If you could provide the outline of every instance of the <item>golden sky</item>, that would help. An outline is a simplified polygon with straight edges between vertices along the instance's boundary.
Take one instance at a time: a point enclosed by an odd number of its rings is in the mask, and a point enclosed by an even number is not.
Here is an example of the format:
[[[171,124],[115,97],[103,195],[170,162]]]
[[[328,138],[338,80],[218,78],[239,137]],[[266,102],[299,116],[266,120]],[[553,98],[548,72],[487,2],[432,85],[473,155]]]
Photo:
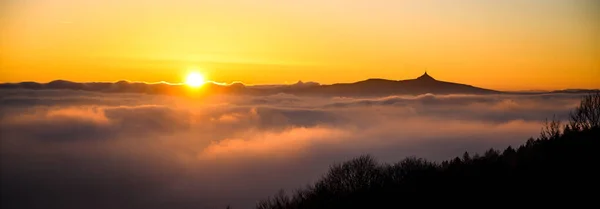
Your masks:
[[[372,78],[405,79],[417,77],[426,69],[434,78],[501,90],[584,88],[600,88],[600,2],[593,0],[446,0],[431,1],[391,0],[311,0],[293,1],[271,0],[1,0],[0,5],[0,82],[38,81],[45,82],[57,79],[76,81],[111,81],[124,80],[154,82],[181,82],[190,70],[199,70],[207,79],[219,82],[241,81],[248,84],[291,83],[301,80],[325,83],[350,82]]]

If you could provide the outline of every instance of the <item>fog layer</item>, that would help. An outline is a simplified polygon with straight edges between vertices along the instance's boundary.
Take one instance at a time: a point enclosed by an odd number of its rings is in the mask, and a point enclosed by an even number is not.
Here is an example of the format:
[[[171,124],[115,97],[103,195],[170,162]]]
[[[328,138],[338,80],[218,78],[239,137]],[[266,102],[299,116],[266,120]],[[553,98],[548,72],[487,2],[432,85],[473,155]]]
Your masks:
[[[285,94],[263,97],[239,96],[218,96],[202,99],[139,94],[110,94],[64,90],[0,90],[0,147],[2,208],[208,208],[224,208],[228,205],[238,208],[251,208],[257,200],[275,193],[280,189],[296,189],[313,182],[326,172],[329,165],[364,154],[371,154],[382,162],[398,161],[407,156],[416,156],[438,161],[461,155],[464,151],[481,152],[492,147],[497,148],[522,144],[529,138],[538,134],[545,118],[564,119],[570,110],[576,106],[581,95],[571,94],[524,95],[445,95],[397,96],[378,98],[325,98],[299,97]]]

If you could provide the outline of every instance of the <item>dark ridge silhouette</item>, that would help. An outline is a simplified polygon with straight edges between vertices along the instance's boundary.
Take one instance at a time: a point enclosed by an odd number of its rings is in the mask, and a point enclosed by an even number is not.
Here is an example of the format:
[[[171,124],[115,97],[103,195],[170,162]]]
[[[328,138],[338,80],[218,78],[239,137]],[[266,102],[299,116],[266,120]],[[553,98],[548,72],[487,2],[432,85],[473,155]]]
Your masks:
[[[418,95],[430,93],[435,94],[497,94],[503,92],[475,87],[469,85],[440,81],[435,79],[425,72],[423,75],[415,79],[403,80],[369,79],[352,83],[343,83],[328,85],[311,86],[306,88],[288,89],[284,89],[283,93],[299,95],[336,96],[379,96],[402,95]]]
[[[380,164],[372,156],[364,155],[343,163],[333,165],[323,177],[312,185],[296,191],[287,196],[283,190],[274,196],[258,202],[256,209],[363,208],[398,208],[410,206],[427,206],[442,205],[446,207],[483,205],[512,203],[518,205],[535,203],[536,206],[548,206],[558,203],[566,203],[572,206],[596,203],[592,197],[600,184],[600,171],[597,167],[600,157],[598,150],[600,142],[600,92],[583,97],[579,106],[570,115],[571,119],[564,127],[556,119],[546,123],[537,139],[530,138],[525,144],[515,149],[510,146],[503,150],[490,149],[481,155],[466,152],[460,157],[438,163],[415,157],[410,157],[394,164]]]
[[[599,90],[585,89],[566,89],[562,90],[559,90],[551,91],[551,93],[587,93],[585,94],[594,93],[598,91]]]
[[[400,80],[374,79],[369,79],[352,83],[340,83],[328,85],[323,85],[313,82],[304,82],[300,81],[294,84],[288,85],[269,85],[247,86],[241,83],[225,84],[221,84],[210,82],[205,83],[201,88],[196,91],[182,84],[154,83],[150,83],[119,81],[114,83],[106,82],[100,82],[80,83],[63,80],[57,80],[47,83],[26,82],[16,83],[4,83],[0,84],[0,89],[20,89],[43,90],[61,89],[76,90],[110,93],[138,93],[157,94],[180,95],[190,95],[231,94],[264,96],[282,93],[297,95],[320,96],[347,96],[360,97],[379,96],[402,95],[419,95],[428,93],[441,95],[450,94],[532,94],[555,93],[589,93],[597,91],[581,89],[549,91],[550,92],[504,92],[476,87],[469,85],[436,80],[426,72],[416,79]]]

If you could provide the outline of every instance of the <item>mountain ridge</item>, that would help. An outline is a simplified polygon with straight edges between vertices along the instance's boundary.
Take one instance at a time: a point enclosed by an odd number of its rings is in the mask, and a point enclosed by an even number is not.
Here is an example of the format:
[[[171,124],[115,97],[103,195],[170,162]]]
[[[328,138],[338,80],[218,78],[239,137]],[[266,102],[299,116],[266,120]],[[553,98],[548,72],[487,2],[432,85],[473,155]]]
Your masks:
[[[65,80],[56,80],[46,83],[40,83],[29,81],[17,83],[0,83],[0,89],[22,89],[41,90],[64,89],[100,92],[111,93],[136,93],[182,95],[195,94],[227,94],[258,95],[269,95],[281,93],[297,95],[318,96],[381,96],[400,95],[443,94],[530,94],[553,93],[586,93],[599,91],[595,89],[569,89],[540,92],[516,92],[500,91],[477,87],[471,85],[438,80],[426,73],[414,79],[394,80],[379,78],[371,78],[350,83],[321,84],[314,82],[305,82],[299,81],[293,84],[281,85],[247,85],[238,82],[230,84],[221,84],[209,81],[196,91],[183,84],[171,84],[163,82],[153,83],[134,82],[122,80],[115,82],[88,82],[82,83]]]

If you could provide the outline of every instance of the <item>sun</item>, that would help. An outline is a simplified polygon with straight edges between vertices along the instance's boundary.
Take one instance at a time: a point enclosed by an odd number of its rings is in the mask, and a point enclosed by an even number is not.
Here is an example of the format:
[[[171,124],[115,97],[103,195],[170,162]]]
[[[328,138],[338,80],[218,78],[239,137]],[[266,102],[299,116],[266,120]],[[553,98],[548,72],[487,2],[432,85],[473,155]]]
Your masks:
[[[203,75],[197,72],[192,72],[187,75],[185,82],[188,86],[194,87],[198,87],[204,84],[205,83],[205,79]]]

